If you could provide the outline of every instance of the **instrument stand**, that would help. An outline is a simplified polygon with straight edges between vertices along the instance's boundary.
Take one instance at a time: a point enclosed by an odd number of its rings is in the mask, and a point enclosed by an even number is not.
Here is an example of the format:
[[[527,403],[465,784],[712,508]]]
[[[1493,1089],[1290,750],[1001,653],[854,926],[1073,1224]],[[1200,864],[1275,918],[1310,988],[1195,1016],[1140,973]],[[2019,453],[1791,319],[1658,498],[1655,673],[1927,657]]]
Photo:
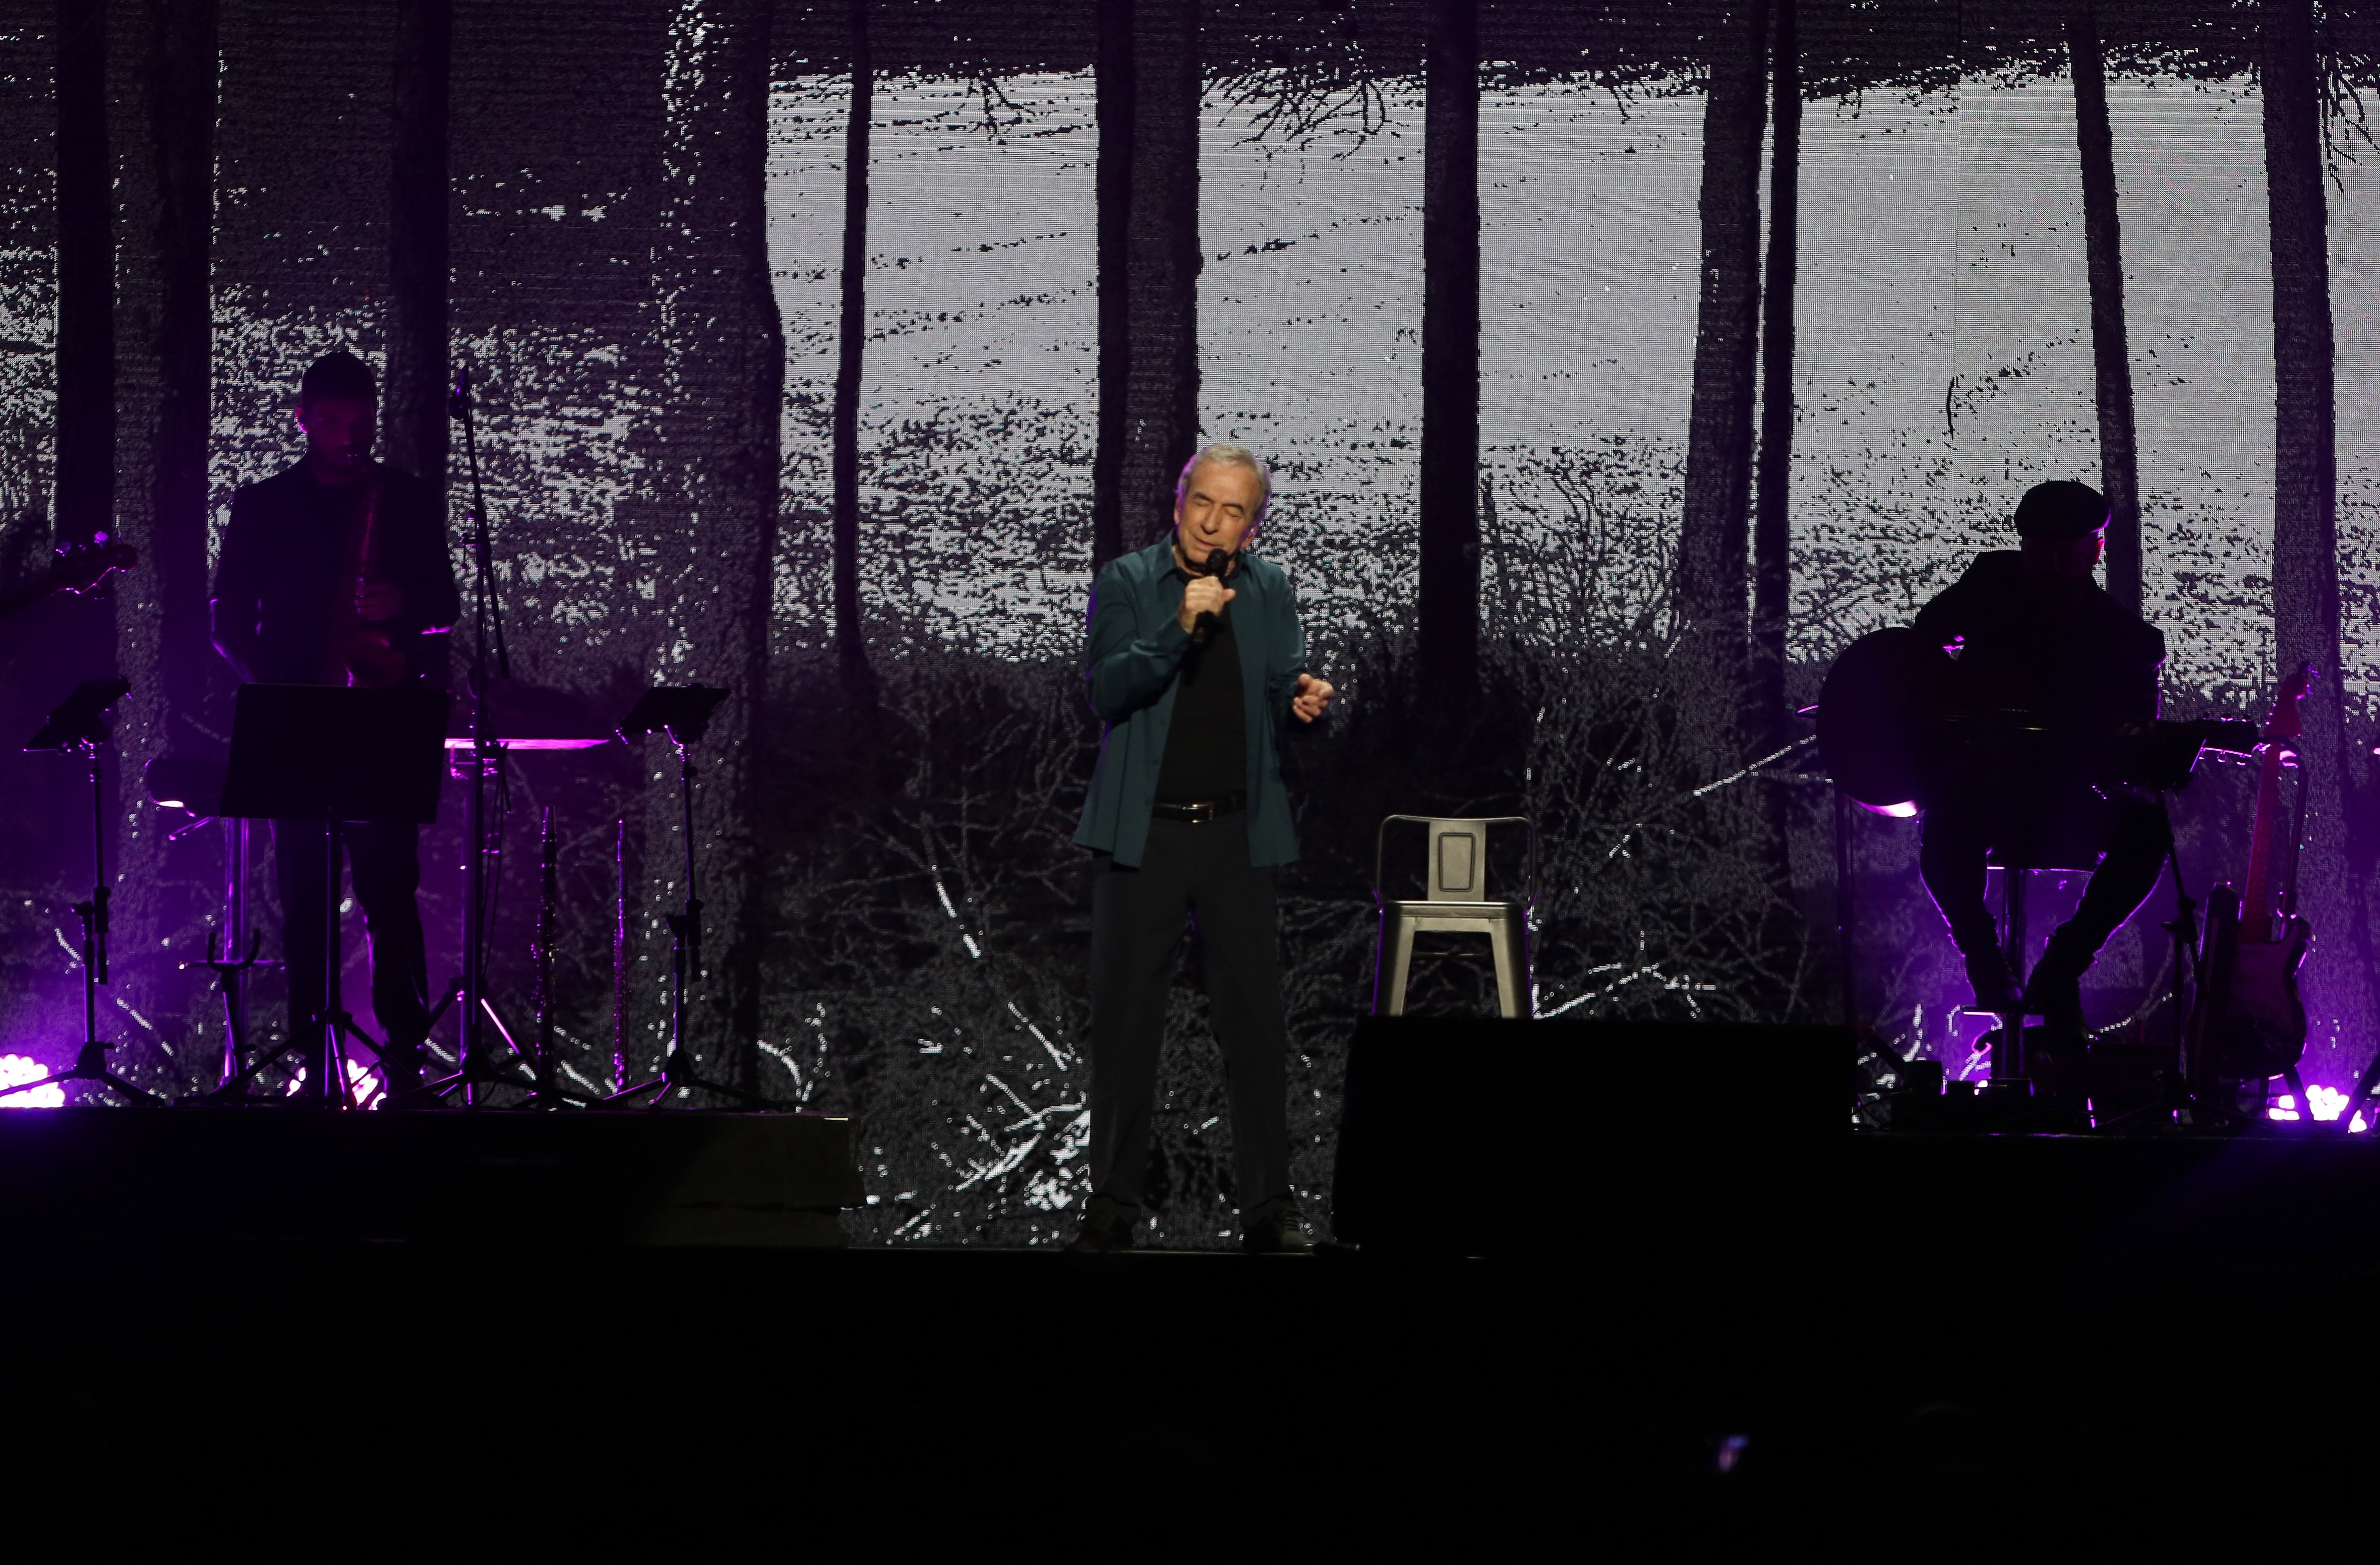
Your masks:
[[[488,701],[482,693],[475,705],[473,747],[458,753],[455,765],[469,767],[471,785],[467,811],[468,858],[464,916],[465,970],[450,992],[449,1001],[458,1008],[455,1071],[407,1092],[394,1101],[421,1107],[460,1091],[462,1108],[484,1107],[487,1088],[501,1086],[534,1092],[537,1084],[492,1060],[481,1042],[481,1026],[491,1024],[514,1052],[524,1054],[496,1014],[488,994],[486,919],[492,874],[489,861],[502,855],[501,843],[491,843],[486,798],[487,781],[502,767],[502,744],[486,735]],[[484,660],[475,654],[474,691],[482,691],[479,670]]]
[[[48,1085],[87,1082],[103,1086],[134,1103],[162,1105],[165,1101],[109,1070],[105,1051],[115,1045],[97,1037],[97,991],[108,982],[109,891],[103,865],[104,807],[100,746],[111,736],[106,722],[110,707],[130,689],[122,678],[83,682],[51,716],[24,748],[79,754],[86,761],[91,787],[93,891],[90,899],[70,905],[81,927],[80,960],[85,1018],[84,1036],[72,1066],[0,1090],[0,1100]]]
[[[459,1091],[463,1108],[482,1107],[485,1088],[500,1085],[535,1091],[535,1084],[496,1065],[480,1045],[482,1021],[493,1019],[488,998],[487,956],[491,858],[502,850],[490,844],[487,792],[490,775],[501,776],[504,756],[492,719],[494,681],[512,677],[500,603],[496,594],[489,519],[478,460],[469,370],[459,372],[449,400],[449,416],[461,423],[470,493],[468,508],[474,571],[474,641],[468,686],[474,702],[471,747],[463,753],[470,768],[467,823],[468,848],[463,924],[464,966],[455,995],[459,1009],[455,1071],[403,1095],[407,1103],[426,1103]],[[499,1033],[510,1042],[510,1034],[496,1021]]]
[[[2173,938],[2169,1001],[2173,1016],[2172,1069],[2162,1074],[2168,1086],[2158,1100],[2130,1110],[2096,1129],[2114,1131],[2145,1115],[2158,1116],[2170,1129],[2186,1111],[2195,1123],[2213,1114],[2211,1104],[2202,1104],[2196,1094],[2195,1062],[2190,1058],[2188,1040],[2189,999],[2196,985],[2200,931],[2197,903],[2187,891],[2167,790],[2154,791],[2168,837],[2168,869],[2175,892],[2175,916],[2159,926]]]
[[[265,1067],[286,1054],[294,1040],[250,1064],[246,1062],[247,1046],[243,980],[248,973],[261,967],[279,967],[282,964],[261,961],[261,930],[251,930],[246,954],[237,961],[228,957],[229,944],[225,942],[225,954],[218,955],[218,944],[225,931],[209,930],[206,960],[184,966],[203,968],[213,974],[224,1005],[226,1029],[220,1086],[195,1099],[201,1104],[249,1098],[244,1087]],[[245,821],[227,822],[244,828]]]
[[[225,1101],[272,1102],[277,1099],[251,1098],[243,1088],[268,1065],[285,1056],[296,1042],[285,1043],[251,1065],[248,1062],[249,1038],[245,977],[258,969],[279,969],[283,963],[261,959],[262,930],[251,928],[248,915],[249,820],[223,813],[222,797],[228,767],[212,760],[166,756],[152,759],[143,772],[150,796],[164,808],[186,810],[193,819],[166,835],[167,843],[176,843],[210,825],[221,825],[224,846],[223,918],[220,926],[210,926],[204,960],[180,964],[180,971],[203,970],[211,974],[223,1006],[225,1033],[218,1086],[176,1101],[204,1105]]]
[[[714,1093],[752,1110],[775,1107],[758,1094],[702,1077],[685,1041],[689,985],[701,975],[702,904],[697,886],[690,750],[707,726],[710,713],[728,692],[701,686],[657,687],[640,698],[618,730],[624,740],[635,734],[663,731],[674,748],[678,762],[686,894],[680,911],[665,918],[673,936],[669,1045],[661,1074],[624,1087],[600,1101],[599,1107],[625,1106],[648,1092],[656,1094],[650,1107],[662,1110],[674,1098],[698,1090]]]
[[[558,844],[554,834],[552,807],[542,810],[540,836],[541,879],[534,954],[536,976],[536,1044],[530,1062],[535,1083],[528,1108],[561,1108],[575,1100],[560,1089],[555,1045],[553,955],[558,893]]]

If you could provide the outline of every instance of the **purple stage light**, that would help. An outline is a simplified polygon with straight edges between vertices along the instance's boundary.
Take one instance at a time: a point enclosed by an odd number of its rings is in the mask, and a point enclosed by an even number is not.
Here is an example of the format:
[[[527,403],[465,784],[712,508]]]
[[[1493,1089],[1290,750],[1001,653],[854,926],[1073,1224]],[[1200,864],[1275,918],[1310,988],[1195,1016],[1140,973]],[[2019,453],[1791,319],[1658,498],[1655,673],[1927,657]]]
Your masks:
[[[2347,1093],[2323,1085],[2312,1085],[2307,1087],[2306,1095],[2312,1118],[2317,1122],[2330,1122],[2338,1119],[2347,1101]],[[2268,1117],[2274,1121],[2295,1122],[2302,1118],[2293,1094],[2282,1094],[2274,1099],[2268,1110]],[[2350,1134],[2364,1133],[2369,1128],[2364,1116],[2360,1111],[2351,1118],[2348,1127]]]
[[[65,1107],[65,1090],[62,1085],[51,1084],[0,1098],[0,1109],[50,1109]],[[0,1056],[0,1092],[22,1083],[37,1080],[47,1074],[47,1067],[32,1058],[11,1053]]]
[[[382,1106],[385,1083],[376,1069],[351,1060],[345,1062],[349,1096],[358,1108],[375,1109]],[[307,1073],[302,1065],[294,1074],[285,1089],[285,1096],[298,1097],[303,1092]]]

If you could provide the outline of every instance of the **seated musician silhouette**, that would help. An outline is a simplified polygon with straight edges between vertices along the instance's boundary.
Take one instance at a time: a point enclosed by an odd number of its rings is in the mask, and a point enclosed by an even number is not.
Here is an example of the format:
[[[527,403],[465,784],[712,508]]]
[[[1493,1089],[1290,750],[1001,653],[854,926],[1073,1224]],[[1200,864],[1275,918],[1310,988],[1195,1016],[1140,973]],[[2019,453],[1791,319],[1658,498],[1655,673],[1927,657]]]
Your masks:
[[[1921,874],[1963,957],[1980,1010],[2040,1015],[2051,1049],[2076,1049],[2086,1039],[2079,982],[2106,942],[2145,900],[2159,879],[2170,830],[2154,797],[2107,778],[2104,762],[2119,727],[2157,716],[2164,637],[2095,582],[2110,508],[2098,491],[2082,483],[2060,479],[2030,489],[2014,513],[2021,549],[1985,552],[1917,615],[1915,627],[1926,643],[1955,649],[1949,693],[1957,736],[1919,801],[1922,810]],[[1985,903],[1986,860],[1995,850],[2015,863],[2068,864],[2105,852],[2073,916],[2054,932],[2019,997]]]

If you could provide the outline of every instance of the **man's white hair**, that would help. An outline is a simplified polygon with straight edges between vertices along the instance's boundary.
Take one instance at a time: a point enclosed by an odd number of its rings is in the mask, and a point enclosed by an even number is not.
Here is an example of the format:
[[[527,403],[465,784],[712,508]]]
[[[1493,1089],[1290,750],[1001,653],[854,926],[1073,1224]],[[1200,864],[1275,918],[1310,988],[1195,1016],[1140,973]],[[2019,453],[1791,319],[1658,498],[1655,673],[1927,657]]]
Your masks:
[[[1177,480],[1176,502],[1178,507],[1185,498],[1193,474],[1202,463],[1213,463],[1247,468],[1257,477],[1262,492],[1251,527],[1261,520],[1269,507],[1271,492],[1270,469],[1263,459],[1248,449],[1235,444],[1218,443],[1202,447],[1184,465]]]

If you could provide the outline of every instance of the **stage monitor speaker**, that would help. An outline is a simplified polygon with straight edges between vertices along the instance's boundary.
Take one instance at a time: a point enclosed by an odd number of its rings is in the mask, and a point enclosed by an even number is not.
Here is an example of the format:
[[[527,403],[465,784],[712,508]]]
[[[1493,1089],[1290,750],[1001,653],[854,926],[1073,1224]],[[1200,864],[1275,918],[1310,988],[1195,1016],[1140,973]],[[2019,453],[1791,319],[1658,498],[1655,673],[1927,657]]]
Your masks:
[[[1339,1241],[1372,1250],[1486,1256],[1599,1244],[1674,1247],[1681,1235],[1724,1247],[1765,1242],[1767,1218],[1806,1195],[1828,1154],[1851,1134],[1852,1039],[1844,1028],[1826,1026],[1371,1017],[1358,1025],[1347,1070],[1332,1198],[1332,1232]]]

